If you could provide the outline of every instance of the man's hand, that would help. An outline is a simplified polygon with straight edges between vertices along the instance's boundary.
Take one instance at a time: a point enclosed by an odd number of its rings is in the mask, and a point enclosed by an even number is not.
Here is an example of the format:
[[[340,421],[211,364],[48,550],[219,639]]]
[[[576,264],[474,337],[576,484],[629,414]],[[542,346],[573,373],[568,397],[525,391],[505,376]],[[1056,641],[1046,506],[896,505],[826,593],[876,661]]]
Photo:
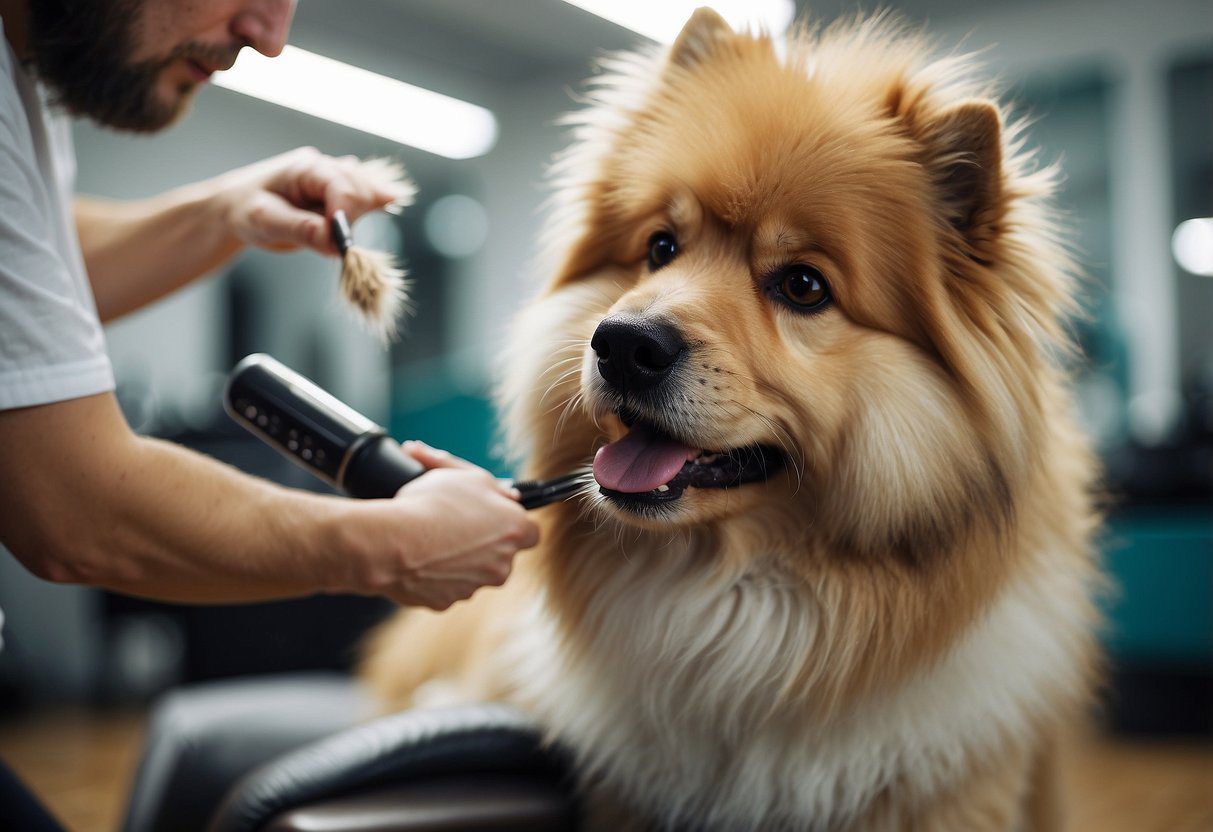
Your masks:
[[[501,586],[509,576],[515,554],[538,543],[538,528],[518,502],[516,493],[483,469],[451,455],[418,443],[406,443],[405,450],[430,470],[401,489],[396,498],[375,507],[390,538],[367,549],[362,563],[359,589],[388,596],[399,603],[441,610],[470,596],[482,586]]]
[[[246,243],[275,250],[290,250],[304,246],[325,254],[337,254],[327,223],[337,209],[344,209],[351,222],[367,212],[390,206],[410,205],[416,190],[398,165],[382,160],[363,161],[354,156],[332,157],[324,155],[314,148],[304,147],[231,172],[220,178],[218,198],[225,207],[224,214],[234,234]]]
[[[361,161],[351,156],[333,158],[311,148],[302,148],[145,200],[128,203],[77,197],[74,211],[81,247],[101,318],[109,321],[151,302],[219,266],[250,244],[281,251],[307,247],[325,254],[336,254],[327,221],[337,209],[344,209],[351,221],[370,211],[411,202],[415,189],[398,165],[384,160]]]

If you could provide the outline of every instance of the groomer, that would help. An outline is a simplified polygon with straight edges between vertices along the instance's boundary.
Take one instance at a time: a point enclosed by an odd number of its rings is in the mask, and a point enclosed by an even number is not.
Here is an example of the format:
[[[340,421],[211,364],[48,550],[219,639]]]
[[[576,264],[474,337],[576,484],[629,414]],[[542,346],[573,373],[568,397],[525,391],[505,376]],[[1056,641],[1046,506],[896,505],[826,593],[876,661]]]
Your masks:
[[[284,489],[165,442],[133,434],[117,406],[101,325],[154,301],[229,260],[246,246],[334,253],[325,218],[340,208],[353,217],[380,208],[400,196],[366,181],[353,163],[304,148],[133,204],[72,198],[74,163],[67,113],[126,131],[157,131],[180,117],[212,72],[229,68],[246,45],[271,58],[283,51],[295,0],[0,0],[4,42],[0,50],[0,542],[32,572],[50,581],[87,584],[147,597],[190,602],[228,602],[334,592],[381,594],[401,603],[440,609],[507,578],[516,551],[536,544],[537,530],[511,493],[484,470],[423,445],[407,449],[432,471],[389,500],[355,501]]]

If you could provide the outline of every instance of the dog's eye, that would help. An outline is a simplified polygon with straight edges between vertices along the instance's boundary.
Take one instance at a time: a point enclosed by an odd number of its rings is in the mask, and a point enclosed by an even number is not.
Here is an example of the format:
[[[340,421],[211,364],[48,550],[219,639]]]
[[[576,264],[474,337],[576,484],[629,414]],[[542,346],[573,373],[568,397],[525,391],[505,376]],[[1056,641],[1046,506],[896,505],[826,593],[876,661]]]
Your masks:
[[[651,236],[648,243],[648,263],[650,270],[654,271],[663,267],[673,260],[680,250],[676,239],[672,233],[665,231],[658,231]]]
[[[818,309],[828,303],[831,297],[828,285],[822,273],[816,268],[802,264],[793,264],[782,269],[777,276],[776,284],[779,294],[790,303],[799,309],[806,310]]]

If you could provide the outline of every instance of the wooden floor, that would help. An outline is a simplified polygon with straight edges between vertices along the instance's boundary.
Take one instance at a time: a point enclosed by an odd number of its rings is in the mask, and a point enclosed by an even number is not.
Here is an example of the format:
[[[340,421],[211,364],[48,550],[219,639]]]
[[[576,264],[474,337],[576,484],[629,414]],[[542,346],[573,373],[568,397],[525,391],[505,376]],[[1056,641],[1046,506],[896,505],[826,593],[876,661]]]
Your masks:
[[[107,832],[118,829],[125,807],[127,793],[140,754],[145,718],[143,713],[98,714],[76,711],[57,711],[17,720],[0,722],[0,755],[61,822],[74,832]]]
[[[1074,832],[1213,832],[1213,746],[1116,741],[1093,737],[1075,743],[1068,753],[1063,772],[1071,794],[1071,825]],[[145,715],[138,713],[96,715],[79,712],[51,712],[17,721],[0,722],[0,754],[72,831],[79,832],[110,832],[118,827],[142,742]]]

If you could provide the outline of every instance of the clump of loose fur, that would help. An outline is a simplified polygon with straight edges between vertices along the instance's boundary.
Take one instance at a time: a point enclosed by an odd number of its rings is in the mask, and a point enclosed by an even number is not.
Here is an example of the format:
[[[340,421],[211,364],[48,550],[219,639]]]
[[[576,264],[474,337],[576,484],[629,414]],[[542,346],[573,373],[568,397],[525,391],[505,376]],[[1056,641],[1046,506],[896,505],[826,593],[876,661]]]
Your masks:
[[[340,279],[340,290],[343,297],[359,314],[366,325],[385,344],[398,336],[398,322],[401,312],[412,312],[408,291],[409,283],[393,255],[387,252],[352,245],[345,254]]]
[[[396,339],[400,315],[411,313],[406,273],[391,253],[355,245],[351,242],[344,254],[339,286],[342,296],[379,340],[385,344]],[[398,213],[413,202],[416,188],[399,163],[389,159],[375,158],[362,161],[360,167],[362,173],[372,179],[378,189],[401,192],[402,196],[384,208],[390,213]]]

